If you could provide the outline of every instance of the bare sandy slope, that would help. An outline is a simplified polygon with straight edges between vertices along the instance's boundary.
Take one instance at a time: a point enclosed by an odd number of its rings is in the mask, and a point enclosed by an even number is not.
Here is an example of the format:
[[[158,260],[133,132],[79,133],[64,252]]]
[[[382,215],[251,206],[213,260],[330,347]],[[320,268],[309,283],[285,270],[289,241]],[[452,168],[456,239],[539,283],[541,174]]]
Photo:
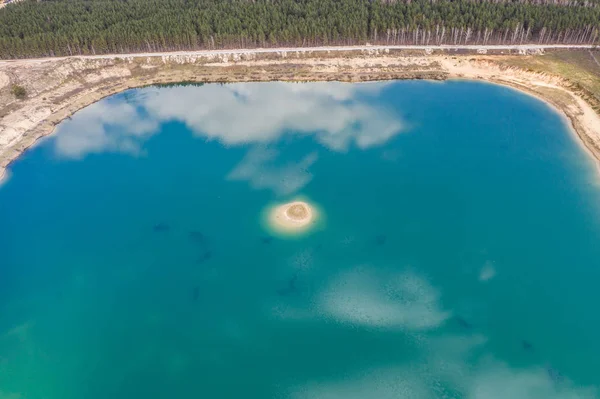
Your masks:
[[[4,73],[0,72],[0,90],[7,86],[9,84],[10,80],[8,76]]]
[[[308,52],[234,52],[203,54],[194,53],[145,56],[141,57],[127,56],[92,58],[78,58],[12,61],[0,63],[0,176],[9,163],[41,137],[53,132],[57,123],[84,107],[106,96],[131,88],[151,84],[187,81],[216,82],[268,81],[272,80],[291,81],[339,80],[348,82],[390,79],[432,79],[441,80],[451,78],[479,79],[510,86],[527,92],[545,100],[559,109],[569,118],[582,141],[595,156],[600,160],[600,117],[567,80],[556,76],[539,74],[520,69],[501,68],[496,62],[503,55],[436,55],[427,50],[394,51],[369,48],[360,50]],[[9,92],[13,84],[24,86],[29,94],[26,100],[17,100]]]

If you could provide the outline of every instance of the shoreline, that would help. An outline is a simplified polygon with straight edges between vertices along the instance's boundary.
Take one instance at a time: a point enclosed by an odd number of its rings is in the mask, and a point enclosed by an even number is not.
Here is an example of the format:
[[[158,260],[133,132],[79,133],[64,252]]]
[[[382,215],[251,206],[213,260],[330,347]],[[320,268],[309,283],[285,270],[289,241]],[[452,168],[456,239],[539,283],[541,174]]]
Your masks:
[[[551,99],[543,96],[539,93],[520,85],[512,84],[490,80],[466,78],[450,78],[447,80],[481,82],[502,86],[534,98],[544,103],[551,108],[554,112],[558,114],[567,127],[574,140],[590,158],[600,178],[600,150],[590,143],[587,135],[580,126],[578,129],[579,122],[576,116],[567,113],[563,107]],[[600,122],[600,114],[598,118]]]
[[[590,158],[599,177],[600,177],[600,150],[592,144],[590,143],[586,133],[582,129],[581,127],[577,128],[579,122],[576,116],[570,115],[559,105],[558,105],[550,99],[542,96],[535,92],[522,87],[521,88],[510,85],[498,84],[527,95],[545,103],[555,112],[559,115],[567,127],[574,140]],[[497,84],[499,83],[489,82],[493,84]]]
[[[577,103],[577,107],[558,100],[552,96],[534,89],[526,85],[527,82],[514,78],[510,73],[499,78],[496,70],[493,75],[486,76],[481,74],[482,71],[469,71],[468,75],[450,76],[447,80],[458,80],[479,81],[506,87],[532,97],[543,102],[562,118],[576,142],[591,159],[600,176],[600,114],[596,113],[591,105],[573,91],[559,84],[541,84],[540,87],[561,91],[568,95]],[[532,72],[527,72],[533,75],[538,75]],[[558,79],[554,77],[550,79]]]
[[[299,55],[295,58],[279,55],[272,59],[255,59],[238,61],[206,59],[169,60],[161,59],[132,59],[125,63],[122,59],[81,61],[77,59],[37,61],[21,74],[32,74],[35,78],[28,83],[32,86],[30,99],[9,102],[0,115],[0,186],[5,182],[10,165],[39,140],[55,132],[58,124],[80,110],[104,98],[129,89],[158,84],[176,84],[181,82],[222,83],[278,81],[326,81],[359,82],[382,80],[424,79],[441,81],[452,80],[480,81],[509,87],[545,102],[567,120],[571,131],[576,134],[577,140],[594,159],[596,168],[600,174],[600,117],[589,103],[568,86],[568,82],[561,78],[513,68],[506,68],[494,62],[495,56],[437,56],[429,55],[392,57],[387,54],[361,54],[350,57],[319,57]],[[0,65],[0,83],[3,75],[13,77],[21,71],[18,64]],[[45,78],[55,72],[63,79],[47,89]]]

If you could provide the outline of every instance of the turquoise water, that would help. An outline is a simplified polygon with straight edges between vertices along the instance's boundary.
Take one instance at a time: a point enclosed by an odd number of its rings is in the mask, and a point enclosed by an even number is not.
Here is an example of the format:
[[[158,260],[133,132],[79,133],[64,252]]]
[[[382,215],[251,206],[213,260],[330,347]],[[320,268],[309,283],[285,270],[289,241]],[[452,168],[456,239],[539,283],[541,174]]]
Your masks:
[[[503,87],[471,82],[438,83],[405,81],[364,84],[321,83],[301,84],[268,83],[145,88],[116,95],[84,109],[60,125],[58,133],[40,143],[11,166],[11,177],[0,189],[0,399],[210,398],[478,398],[600,398],[600,312],[596,311],[600,300],[600,189],[596,168],[559,115],[537,100]],[[309,235],[281,238],[266,226],[263,213],[269,206],[299,197],[311,200],[323,214]]]

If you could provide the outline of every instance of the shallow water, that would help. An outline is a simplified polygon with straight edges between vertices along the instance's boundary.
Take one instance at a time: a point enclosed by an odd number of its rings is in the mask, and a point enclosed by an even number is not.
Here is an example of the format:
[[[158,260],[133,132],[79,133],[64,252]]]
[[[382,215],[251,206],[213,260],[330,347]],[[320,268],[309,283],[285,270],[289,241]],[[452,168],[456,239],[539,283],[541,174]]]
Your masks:
[[[211,398],[294,398],[599,398],[599,282],[600,188],[594,164],[574,138],[563,120],[544,103],[506,88],[473,82],[438,83],[405,81],[364,84],[320,83],[303,84],[271,83],[167,87],[132,90],[94,104],[61,124],[58,133],[29,151],[11,167],[11,177],[0,190],[0,399]],[[309,234],[284,238],[268,228],[264,213],[271,205],[301,197],[317,205],[322,215]]]

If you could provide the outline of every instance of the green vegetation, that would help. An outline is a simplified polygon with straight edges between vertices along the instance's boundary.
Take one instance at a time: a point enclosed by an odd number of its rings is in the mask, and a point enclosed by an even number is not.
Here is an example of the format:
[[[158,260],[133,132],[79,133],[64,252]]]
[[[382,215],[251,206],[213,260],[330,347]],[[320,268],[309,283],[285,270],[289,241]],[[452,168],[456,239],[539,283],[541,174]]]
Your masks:
[[[197,0],[27,0],[0,9],[0,58],[19,58],[89,54],[169,51],[199,49],[366,44],[506,44],[537,43],[600,43],[600,2],[596,0],[533,1],[521,0],[504,1],[444,0]]]
[[[22,99],[26,98],[27,94],[26,89],[23,87],[19,85],[13,85],[11,89],[11,94],[12,94],[18,99]]]
[[[572,85],[571,89],[577,92],[583,98],[600,114],[600,51],[570,50],[561,50],[557,51],[548,52],[542,56],[515,56],[505,57],[496,60],[499,64],[510,67],[516,67],[537,72],[559,76],[566,79]]]

